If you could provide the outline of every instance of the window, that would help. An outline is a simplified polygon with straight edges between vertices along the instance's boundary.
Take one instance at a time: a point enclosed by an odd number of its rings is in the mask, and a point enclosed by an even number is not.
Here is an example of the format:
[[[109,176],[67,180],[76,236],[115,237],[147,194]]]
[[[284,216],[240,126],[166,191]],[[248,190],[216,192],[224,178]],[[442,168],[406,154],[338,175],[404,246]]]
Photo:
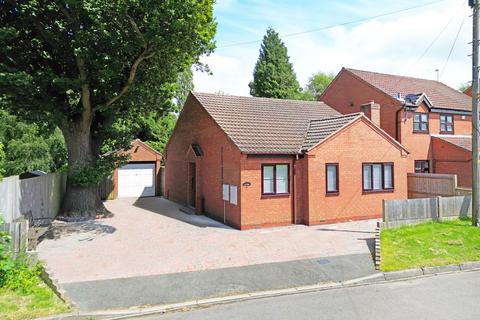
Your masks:
[[[416,160],[415,163],[415,173],[428,173],[430,172],[429,167],[429,160]]]
[[[429,117],[427,113],[414,113],[413,131],[416,132],[428,132],[429,130]]]
[[[363,179],[363,191],[371,192],[392,191],[394,188],[394,167],[393,163],[368,163],[363,165]]]
[[[262,166],[262,177],[263,181],[262,188],[262,194],[289,194],[289,164],[266,164]]]
[[[453,115],[449,115],[441,114],[440,117],[440,133],[453,133],[454,131],[454,119]]]
[[[326,164],[326,193],[329,194],[338,194],[339,190],[339,175],[338,164],[336,163],[329,163],[331,164]]]

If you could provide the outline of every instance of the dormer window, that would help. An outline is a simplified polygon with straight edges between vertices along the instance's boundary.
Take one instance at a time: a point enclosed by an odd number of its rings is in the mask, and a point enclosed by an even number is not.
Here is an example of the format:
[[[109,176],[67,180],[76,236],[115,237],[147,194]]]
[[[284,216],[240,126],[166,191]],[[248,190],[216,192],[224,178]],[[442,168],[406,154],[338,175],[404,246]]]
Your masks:
[[[415,112],[414,115],[413,128],[413,132],[416,133],[428,133],[429,131],[429,117],[428,113],[421,113]]]
[[[449,134],[453,134],[454,132],[454,119],[453,115],[440,114],[440,133]]]

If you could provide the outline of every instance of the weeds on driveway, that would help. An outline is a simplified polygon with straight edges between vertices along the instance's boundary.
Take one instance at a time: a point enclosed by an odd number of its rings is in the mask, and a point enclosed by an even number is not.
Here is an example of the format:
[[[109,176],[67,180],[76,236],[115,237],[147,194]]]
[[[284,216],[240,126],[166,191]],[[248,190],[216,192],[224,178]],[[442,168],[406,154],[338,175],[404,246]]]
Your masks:
[[[476,261],[480,260],[480,228],[471,226],[471,220],[456,220],[437,222],[431,222],[423,224],[382,230],[381,237],[381,271],[391,271],[414,268],[436,266],[451,264],[458,264],[468,261]]]

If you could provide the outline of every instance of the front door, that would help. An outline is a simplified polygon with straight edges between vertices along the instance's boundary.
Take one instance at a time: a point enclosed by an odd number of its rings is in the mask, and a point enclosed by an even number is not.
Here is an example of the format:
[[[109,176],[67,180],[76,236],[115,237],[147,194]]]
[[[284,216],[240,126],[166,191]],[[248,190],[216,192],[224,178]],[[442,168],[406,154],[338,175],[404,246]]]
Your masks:
[[[189,204],[191,207],[195,207],[196,195],[196,164],[194,163],[189,163]]]

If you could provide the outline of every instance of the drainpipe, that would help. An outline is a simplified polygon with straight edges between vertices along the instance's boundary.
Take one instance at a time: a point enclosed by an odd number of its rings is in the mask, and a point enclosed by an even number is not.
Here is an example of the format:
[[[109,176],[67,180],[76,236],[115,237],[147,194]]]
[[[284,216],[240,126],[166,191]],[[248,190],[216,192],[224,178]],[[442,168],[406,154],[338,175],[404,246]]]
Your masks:
[[[296,213],[296,191],[295,193],[296,187],[296,162],[298,159],[298,154],[294,157],[292,169],[293,170],[292,179],[293,177],[292,191],[292,198],[293,216],[293,224],[297,224]]]
[[[222,145],[220,152],[221,150],[221,177],[222,191],[223,209],[223,223],[226,224],[226,202],[227,201],[223,200],[223,194],[224,176],[224,160],[223,147]]]

